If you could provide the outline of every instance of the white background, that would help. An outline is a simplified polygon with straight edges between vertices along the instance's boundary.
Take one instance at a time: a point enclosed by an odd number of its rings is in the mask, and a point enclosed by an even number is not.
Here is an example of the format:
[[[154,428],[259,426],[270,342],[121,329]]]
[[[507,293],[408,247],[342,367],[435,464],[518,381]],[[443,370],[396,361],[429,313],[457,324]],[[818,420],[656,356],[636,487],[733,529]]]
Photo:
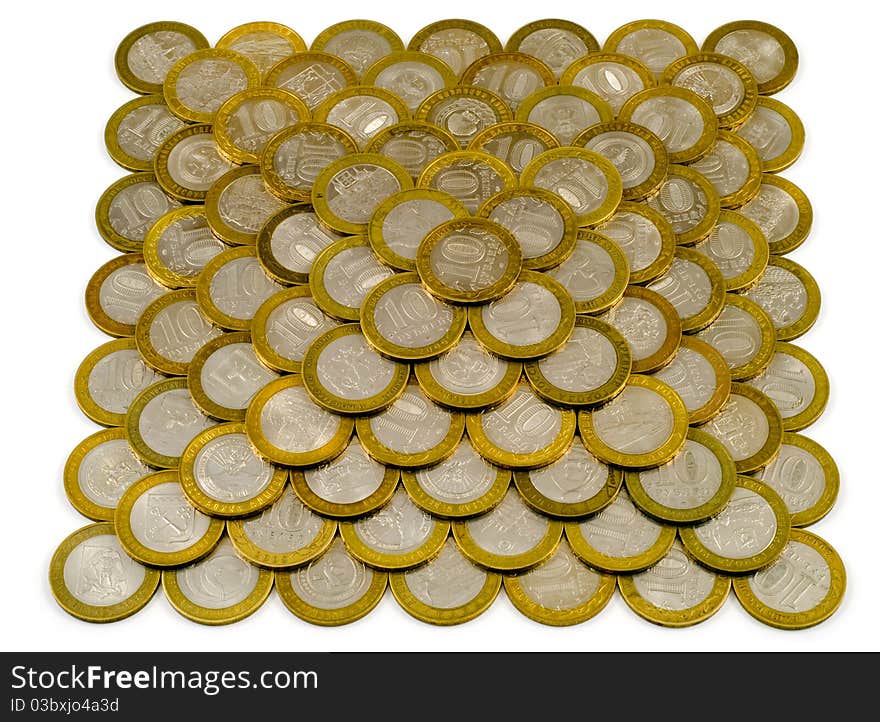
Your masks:
[[[4,10],[4,88],[1,138],[3,159],[2,310],[6,326],[2,363],[4,415],[0,477],[0,536],[4,570],[0,601],[0,646],[8,650],[596,650],[870,650],[880,649],[878,562],[880,496],[876,335],[878,327],[877,146],[877,15],[864,3],[738,2],[480,2],[300,2],[147,0],[136,3],[8,3]],[[436,628],[411,619],[388,594],[375,611],[353,625],[327,629],[312,626],[289,614],[275,595],[251,618],[228,627],[206,628],[179,617],[159,593],[146,609],[125,621],[105,626],[78,622],[55,605],[47,583],[47,565],[56,546],[66,535],[89,522],[70,508],[62,489],[62,471],[67,455],[80,440],[98,429],[77,410],[72,390],[75,369],[88,352],[108,339],[93,327],[84,312],[83,291],[91,273],[116,253],[99,238],[92,216],[99,194],[124,172],[109,159],[103,145],[103,128],[112,111],[134,96],[114,77],[113,56],[117,43],[133,28],[155,20],[178,20],[197,26],[213,44],[228,29],[246,21],[273,20],[290,25],[309,43],[323,28],[344,19],[369,18],[392,26],[405,42],[427,23],[457,16],[489,25],[503,41],[525,22],[545,17],[566,18],[586,26],[601,43],[617,26],[634,19],[658,17],[685,27],[699,44],[714,27],[734,19],[762,19],[785,29],[800,49],[800,66],[794,83],[776,96],[802,116],[808,139],[801,160],[783,174],[802,187],[812,201],[816,217],[809,240],[790,256],[813,273],[822,290],[822,310],[816,326],[797,342],[819,358],[831,378],[831,399],[823,417],[805,432],[827,448],[840,465],[841,493],[831,514],[811,528],[838,549],[848,569],[848,588],[842,607],[830,620],[808,631],[781,633],[751,619],[732,595],[720,613],[705,623],[681,631],[655,627],[632,614],[618,594],[601,615],[577,627],[558,629],[541,626],[520,615],[502,594],[482,618],[455,628]]]

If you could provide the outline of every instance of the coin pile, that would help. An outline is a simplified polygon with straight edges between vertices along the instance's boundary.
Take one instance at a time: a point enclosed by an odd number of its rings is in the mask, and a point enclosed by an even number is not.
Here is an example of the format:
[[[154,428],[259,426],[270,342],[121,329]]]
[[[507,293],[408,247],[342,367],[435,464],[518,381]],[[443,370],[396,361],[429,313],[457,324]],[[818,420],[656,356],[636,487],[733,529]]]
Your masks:
[[[85,415],[106,427],[77,444],[64,470],[64,485],[73,508],[96,522],[68,536],[51,560],[50,581],[60,606],[81,619],[111,622],[139,611],[161,585],[172,607],[197,623],[222,624],[248,617],[275,591],[292,614],[320,626],[353,622],[377,606],[387,589],[411,616],[435,624],[463,623],[486,611],[500,591],[528,618],[550,625],[578,624],[601,612],[617,590],[639,616],[667,627],[692,625],[713,616],[733,591],[747,612],[771,626],[801,629],[829,618],[844,596],[845,570],[834,548],[806,528],[832,509],[840,483],[836,463],[821,445],[799,432],[820,417],[830,392],[826,372],[796,340],[817,320],[821,295],[812,274],[787,256],[807,238],[813,211],[802,189],[778,174],[799,158],[805,131],[795,112],[771,96],[792,81],[799,56],[787,34],[760,21],[731,22],[712,31],[701,47],[679,26],[658,20],[630,21],[600,43],[579,24],[555,19],[528,23],[503,45],[491,30],[470,20],[432,22],[405,43],[378,21],[354,20],[327,27],[308,47],[295,30],[269,21],[236,26],[212,46],[198,30],[177,22],[152,23],[126,35],[115,54],[118,76],[139,96],[114,111],[105,129],[107,150],[130,174],[109,186],[96,206],[97,229],[119,255],[98,268],[86,286],[86,306],[94,325],[115,338],[89,353],[75,375],[75,395]]]

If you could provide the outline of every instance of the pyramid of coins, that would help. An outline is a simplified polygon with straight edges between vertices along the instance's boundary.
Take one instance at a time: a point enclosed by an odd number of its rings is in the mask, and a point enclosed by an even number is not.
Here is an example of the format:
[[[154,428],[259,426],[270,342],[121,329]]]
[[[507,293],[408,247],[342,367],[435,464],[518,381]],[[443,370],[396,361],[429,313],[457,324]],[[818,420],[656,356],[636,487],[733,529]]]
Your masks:
[[[390,27],[368,19],[331,25],[307,45],[292,28],[268,21],[231,29],[212,46],[196,28],[172,21],[138,27],[122,40],[114,57],[118,76],[137,96],[112,113],[105,132],[107,152],[130,173],[109,186],[96,205],[97,230],[119,254],[97,269],[84,289],[88,315],[111,339],[85,357],[74,378],[81,411],[104,427],[75,446],[63,474],[72,507],[93,521],[64,539],[50,563],[50,583],[59,605],[76,617],[97,622],[120,620],[145,606],[160,586],[175,611],[196,622],[223,625],[255,613],[274,590],[293,615],[316,625],[346,624],[367,615],[387,595],[418,620],[447,626],[482,615],[502,591],[523,615],[550,626],[580,623],[598,614],[618,592],[637,616],[673,628],[708,620],[731,595],[760,622],[790,630],[818,624],[837,610],[845,590],[845,566],[831,545],[809,530],[835,504],[840,474],[827,450],[800,432],[820,416],[829,396],[828,377],[817,359],[795,341],[812,326],[820,310],[820,292],[812,275],[789,255],[808,237],[813,211],[801,188],[780,175],[802,152],[805,129],[795,112],[774,97],[797,73],[798,51],[784,31],[760,21],[737,21],[718,27],[700,46],[681,26],[657,20],[629,21],[600,43],[579,23],[550,19],[528,23],[503,43],[488,27],[453,18],[430,24],[405,43]]]

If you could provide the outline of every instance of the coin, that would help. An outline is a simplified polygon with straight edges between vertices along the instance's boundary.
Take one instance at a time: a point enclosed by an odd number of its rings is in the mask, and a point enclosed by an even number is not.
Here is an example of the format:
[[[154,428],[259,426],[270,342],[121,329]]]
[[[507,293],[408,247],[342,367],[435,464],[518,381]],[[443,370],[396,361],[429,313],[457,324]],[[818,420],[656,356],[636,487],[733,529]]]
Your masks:
[[[475,60],[487,54],[501,51],[501,44],[497,37],[490,29],[475,21],[463,19],[450,19],[433,22],[416,32],[412,37],[407,49],[419,51],[435,56],[444,62],[458,75]]]
[[[148,271],[155,280],[169,288],[193,288],[199,275],[209,260],[228,247],[212,234],[207,222],[204,205],[189,205],[173,209],[158,218],[146,233],[143,244],[144,260]]]
[[[536,469],[515,471],[513,477],[516,487],[527,504],[542,513],[555,518],[568,519],[581,517],[598,512],[612,502],[623,485],[623,475],[621,470],[601,462],[587,450],[579,440],[575,440],[560,459],[546,466]]]
[[[497,506],[507,491],[511,477],[510,471],[492,465],[476,453],[466,435],[450,457],[433,466],[414,470],[404,470],[401,474],[401,480],[412,501],[421,508],[435,516],[452,519],[469,517],[482,514]]]
[[[162,571],[162,584],[166,597],[173,608],[186,618],[205,625],[221,625],[239,621],[253,614],[268,598],[274,582],[274,572],[251,564],[240,556],[228,537],[224,537],[208,556],[186,567]]]
[[[821,296],[819,288],[813,276],[801,265],[787,258],[773,256],[761,277],[744,295],[765,310],[771,319],[776,332],[777,339],[784,341],[796,339],[812,327],[818,316],[821,304]]]
[[[625,478],[627,489],[634,504],[647,514],[661,521],[674,524],[691,524],[704,521],[720,512],[728,502],[736,485],[736,470],[733,458],[724,446],[714,437],[697,429],[689,429],[684,447],[672,460],[656,468],[638,471],[627,471]]]
[[[231,519],[227,521],[227,530],[229,537],[239,554],[252,563],[261,566],[275,569],[299,566],[313,560],[327,549],[332,542],[337,528],[336,522],[313,513],[300,501],[290,487],[285,486],[281,496],[270,506],[257,515],[242,519]]]
[[[608,102],[615,114],[619,116],[624,103],[634,95],[655,85],[655,79],[650,70],[637,60],[619,53],[592,52],[572,61],[565,69],[560,77],[560,84],[583,87],[595,93]]]
[[[530,22],[516,30],[510,37],[505,46],[505,50],[511,52],[521,52],[534,56],[549,66],[558,79],[569,65],[577,59],[590,53],[595,53],[599,51],[598,41],[587,29],[573,22],[560,19],[545,19]]]
[[[781,416],[775,405],[764,393],[749,385],[735,382],[731,384],[730,396],[718,414],[701,428],[718,439],[727,447],[734,459],[738,473],[743,474],[758,470],[770,463],[779,452],[783,433]]]
[[[193,355],[206,343],[222,334],[221,330],[212,324],[202,312],[196,301],[196,292],[192,289],[183,289],[165,293],[147,306],[136,325],[135,338],[138,350],[146,363],[159,372],[168,375],[186,376]]]
[[[679,532],[682,542],[689,553],[708,568],[725,573],[741,574],[758,570],[777,559],[788,541],[790,533],[790,517],[783,501],[772,488],[747,476],[739,476],[728,504],[714,517],[697,525],[680,527]]]
[[[276,572],[276,589],[284,605],[296,616],[310,623],[325,626],[336,626],[353,622],[369,613],[381,600],[386,588],[388,573],[372,569],[350,555],[337,534],[327,550],[318,558],[297,569]]]
[[[398,123],[381,130],[373,136],[365,147],[365,151],[382,155],[398,163],[405,168],[415,181],[427,165],[442,154],[459,149],[459,143],[449,132],[437,126],[422,120],[411,120]]]
[[[462,555],[454,540],[448,538],[435,558],[414,569],[392,573],[389,578],[391,591],[402,608],[412,616],[421,621],[444,626],[463,623],[474,619],[490,607],[501,588],[501,576],[478,566]]]
[[[410,119],[409,107],[395,94],[383,88],[365,85],[356,85],[344,88],[327,97],[314,111],[314,120],[329,124],[341,129],[354,139],[360,149],[364,149],[372,137],[385,128]]]
[[[687,166],[670,165],[668,169],[668,177],[656,195],[646,201],[649,206],[663,215],[671,223],[678,245],[691,245],[708,237],[715,226],[720,214],[720,200],[718,193],[709,181],[698,172]]]
[[[422,286],[416,273],[400,273],[391,275],[378,283],[364,297],[361,309],[361,326],[367,341],[383,354],[399,361],[422,361],[432,359],[449,350],[456,344],[464,331],[467,321],[467,313],[464,307],[449,304],[434,297]]]
[[[694,336],[683,334],[678,351],[670,363],[652,375],[668,385],[677,393],[684,403],[688,414],[688,423],[692,425],[704,423],[717,414],[729,398],[731,379],[730,371],[724,358],[713,346]]]
[[[306,52],[306,44],[298,33],[287,26],[274,22],[249,22],[235,27],[226,32],[216,43],[216,47],[234,50],[248,57],[258,68],[263,76],[278,62],[292,55]]]
[[[489,462],[505,468],[516,469],[527,469],[545,466],[561,458],[571,445],[575,434],[576,418],[574,410],[550,405],[537,396],[526,382],[521,382],[512,396],[498,406],[466,417],[468,435],[478,453]]]
[[[153,167],[153,160],[159,146],[169,134],[183,127],[184,123],[170,112],[161,95],[149,95],[136,98],[124,104],[112,114],[105,127],[104,138],[108,152],[112,159],[124,168],[134,171],[151,171]]]
[[[476,134],[467,146],[468,150],[485,152],[497,158],[506,164],[517,174],[521,174],[525,167],[537,156],[547,150],[559,147],[559,143],[552,134],[539,126],[531,123],[507,121],[488,126]]]
[[[258,232],[267,219],[280,210],[283,206],[282,202],[267,190],[257,166],[242,166],[226,172],[212,184],[205,197],[205,216],[213,234],[230,245],[255,245]]]
[[[358,417],[355,422],[358,438],[368,454],[377,461],[406,469],[430,466],[440,462],[452,455],[461,440],[465,427],[464,414],[445,409],[429,400],[412,378],[403,395],[388,409],[375,415]]]
[[[809,233],[812,223],[813,215],[811,203],[801,189],[789,180],[773,174],[764,174],[759,192],[754,199],[740,209],[742,214],[756,223],[769,243],[770,253],[779,255],[788,253],[801,245]]]
[[[574,553],[582,560],[595,569],[610,573],[631,573],[641,571],[654,565],[668,553],[676,537],[676,527],[658,522],[643,514],[632,502],[625,488],[621,487],[614,500],[595,515],[583,521],[566,521],[565,526],[565,535]]]
[[[435,159],[425,167],[418,179],[417,184],[418,188],[433,188],[447,193],[457,199],[471,214],[475,214],[481,205],[492,196],[517,186],[517,177],[506,163],[487,153],[479,151],[462,150],[447,153]]]
[[[143,255],[136,253],[127,253],[112,259],[101,266],[88,281],[85,292],[85,306],[90,320],[103,332],[113,336],[133,336],[135,332],[135,325],[146,307],[167,290],[153,280],[147,271]]]
[[[184,493],[176,470],[167,470],[148,475],[129,487],[119,500],[115,517],[115,530],[122,548],[133,559],[154,567],[167,567],[183,565],[203,557],[216,547],[222,537],[225,522],[202,513],[193,507]]]
[[[352,434],[354,423],[351,418],[338,415],[326,410],[314,403],[306,391],[300,375],[281,376],[263,387],[253,398],[247,410],[245,420],[247,437],[260,455],[272,462],[289,466],[313,466],[333,459],[344,451]]]
[[[468,147],[469,143],[482,131],[496,124],[513,121],[513,113],[505,101],[495,93],[485,88],[469,85],[460,85],[437,91],[426,97],[414,114],[415,119],[433,124],[450,133],[456,140],[462,149]]]
[[[620,203],[614,214],[604,222],[596,227],[596,231],[614,242],[623,252],[629,268],[627,283],[640,284],[659,278],[669,269],[673,261],[676,244],[676,236],[670,223],[665,216],[644,203],[626,202]],[[619,300],[619,295],[610,306]]]
[[[165,213],[180,206],[179,201],[165,193],[153,173],[143,172],[129,174],[115,182],[104,191],[97,204],[95,214],[96,225],[101,236],[111,247],[124,252],[138,252],[142,250],[144,237],[154,222]]]
[[[610,105],[603,98],[580,86],[553,85],[538,89],[525,96],[516,108],[515,117],[517,121],[533,123],[551,132],[561,145],[573,145],[572,141],[584,130],[594,125],[611,121],[614,115]]]
[[[524,367],[526,377],[537,395],[553,403],[565,406],[585,406],[603,403],[611,399],[623,389],[631,371],[632,357],[628,344],[622,334],[609,324],[596,318],[580,316],[575,319],[575,327],[567,342],[558,350],[540,359],[527,362]]]
[[[304,353],[301,368],[303,385],[315,401],[324,408],[342,414],[367,414],[387,409],[404,392],[409,375],[409,367],[382,356],[368,344],[357,324],[346,324],[326,331],[314,338]]]
[[[463,85],[471,85],[490,90],[501,98],[514,113],[522,101],[538,89],[557,85],[556,77],[551,69],[536,57],[520,52],[494,52],[476,59],[461,72],[459,82]]]
[[[210,43],[198,30],[184,23],[165,21],[150,23],[137,28],[124,37],[117,48],[114,60],[116,72],[121,81],[134,92],[143,94],[161,93],[163,82],[168,72],[175,62],[199,49],[208,48]]]
[[[362,75],[368,67],[381,58],[395,52],[404,50],[403,42],[391,28],[373,20],[348,20],[331,25],[319,33],[311,43],[310,51],[322,51],[336,55],[350,65],[358,76]]]
[[[809,526],[822,518],[831,510],[837,497],[840,484],[839,470],[834,460],[824,447],[813,440],[800,434],[785,432],[779,453],[769,464],[751,476],[772,487],[782,498],[791,516],[792,527]]]
[[[390,92],[404,102],[412,113],[416,111],[423,100],[432,93],[456,85],[458,76],[445,62],[433,55],[417,51],[401,51],[384,56],[371,65],[364,73],[362,80],[363,85],[381,88]]]
[[[153,169],[158,183],[167,194],[181,201],[190,202],[203,202],[208,191],[214,182],[234,167],[221,154],[210,124],[196,124],[186,126],[168,136],[160,146],[155,155]]]
[[[88,518],[98,521],[112,521],[119,498],[134,483],[153,471],[136,456],[127,441],[123,428],[108,428],[92,434],[78,444],[69,455],[65,464],[63,475],[66,496],[75,509]]]
[[[679,58],[699,52],[696,42],[684,29],[672,23],[662,20],[648,19],[629,22],[613,31],[607,38],[602,49],[605,53],[621,53],[639,60],[659,79],[666,67]]]
[[[263,87],[276,87],[290,91],[304,102],[311,111],[333,93],[343,88],[357,83],[357,77],[350,65],[341,58],[329,53],[311,51],[303,53],[297,53],[278,62],[269,69],[263,82]]]
[[[722,209],[738,208],[753,199],[760,189],[763,165],[760,157],[754,147],[740,135],[727,130],[719,130],[713,147],[703,156],[689,165],[706,177],[718,192]]]
[[[356,436],[352,436],[345,450],[335,459],[313,468],[300,470],[296,469],[291,470],[291,484],[297,495],[307,507],[320,514],[336,518],[347,518],[356,517],[376,510],[388,502],[397,487],[400,473],[396,468],[383,466],[367,455]]]
[[[74,390],[77,403],[84,414],[97,423],[107,426],[122,426],[125,414],[131,402],[139,392],[162,376],[144,363],[133,338],[120,338],[104,343],[86,356],[77,369],[74,381]]]
[[[810,425],[820,416],[827,403],[829,395],[829,383],[827,374],[817,359],[806,350],[793,344],[777,341],[774,354],[768,367],[763,373],[747,382],[767,395],[780,411],[784,430],[789,431],[798,431]]]
[[[687,413],[683,401],[669,386],[649,376],[632,374],[622,392],[608,403],[594,410],[581,410],[578,415],[578,426],[583,443],[589,451],[602,461],[626,468],[652,468],[670,460],[684,447],[687,431]]]
[[[660,294],[672,304],[680,319],[682,331],[689,333],[699,331],[713,322],[721,312],[725,301],[725,283],[720,271],[711,259],[690,248],[678,247],[671,267],[664,275],[648,284],[647,288]]]
[[[788,106],[773,98],[759,97],[756,107],[751,116],[735,131],[755,148],[761,160],[764,172],[774,173],[783,170],[793,164],[800,155],[804,144],[804,128],[800,119]]]
[[[644,571],[631,575],[620,575],[617,580],[622,596],[629,607],[637,614],[648,621],[666,627],[686,627],[705,621],[721,608],[728,597],[731,587],[730,577],[716,573],[698,564],[677,538],[667,554],[653,566]]]
[[[112,524],[107,522],[87,525],[68,536],[59,546],[53,555],[49,567],[49,583],[54,599],[67,612],[80,620],[93,622],[111,622],[123,619],[139,611],[149,602],[158,587],[161,573],[130,558],[120,546]]]
[[[733,381],[742,381],[758,375],[766,369],[772,359],[776,337],[771,318],[760,306],[748,298],[734,294],[726,294],[724,305],[720,314],[708,327],[696,334],[698,338],[707,342],[723,356],[729,367]]]
[[[726,291],[742,291],[751,287],[763,274],[769,259],[769,244],[758,226],[741,213],[722,209],[717,223],[706,239],[694,245],[694,250],[707,256],[712,260],[723,276]]]
[[[490,351],[504,358],[515,360],[527,360],[541,357],[561,347],[570,336],[574,327],[576,309],[570,294],[558,281],[546,274],[533,271],[522,271],[514,288],[500,299],[481,306],[471,306],[468,310],[468,320],[471,331],[477,340]]]

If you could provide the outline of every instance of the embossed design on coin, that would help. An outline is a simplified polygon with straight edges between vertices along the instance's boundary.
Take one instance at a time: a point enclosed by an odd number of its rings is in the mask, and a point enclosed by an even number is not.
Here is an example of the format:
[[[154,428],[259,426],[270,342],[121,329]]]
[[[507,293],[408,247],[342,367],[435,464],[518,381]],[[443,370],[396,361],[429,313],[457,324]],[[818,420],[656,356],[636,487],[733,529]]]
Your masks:
[[[676,539],[668,553],[658,562],[647,570],[633,575],[632,581],[639,595],[652,606],[668,612],[683,612],[703,604],[711,595],[718,579],[717,575],[698,564],[687,552],[680,541]]]
[[[134,326],[148,305],[167,291],[150,277],[144,263],[131,262],[126,258],[103,279],[97,291],[99,308],[112,321],[118,324]]]
[[[242,603],[255,592],[260,576],[258,568],[242,559],[238,554],[228,537],[224,537],[211,553],[204,559],[177,571],[176,576],[177,585],[185,598],[200,607],[212,610],[226,609]]]
[[[340,420],[338,416],[325,410],[313,402],[306,391],[302,386],[291,386],[280,390],[267,400],[260,413],[260,426],[262,433],[272,445],[289,453],[305,453],[319,449],[329,443],[338,431]]]
[[[642,454],[650,452],[664,443],[673,433],[675,421],[672,409],[659,394],[648,388],[636,386],[627,386],[622,393],[608,404],[592,413],[594,431],[604,443],[616,450],[630,454]]]
[[[317,52],[295,53],[272,67],[266,77],[265,85],[285,89],[293,93],[307,104],[310,110],[314,110],[333,93],[355,83],[357,79],[354,71],[345,61],[329,53]]]
[[[109,121],[105,135],[111,155],[116,161],[128,168],[135,170],[151,170],[153,160],[159,147],[168,135],[183,127],[184,123],[170,112],[160,96],[150,96],[131,101],[116,111]]]
[[[194,459],[193,472],[196,483],[210,498],[225,502],[240,502],[252,499],[258,495],[267,487],[273,476],[273,467],[257,456],[244,433],[235,433],[220,436],[204,445]]]
[[[582,605],[594,596],[599,589],[602,579],[602,575],[583,564],[573,553],[568,543],[564,539],[550,558],[541,564],[529,570],[517,578],[518,583],[529,599],[546,609],[557,611],[570,610]]]
[[[329,171],[335,166],[331,163],[318,178],[322,178],[328,173],[325,195],[326,206],[333,217],[342,221],[342,225],[331,221],[330,225],[337,230],[348,231],[365,226],[373,212],[382,200],[404,188],[400,179],[389,169],[370,162],[356,162],[347,157],[344,167],[335,172]],[[313,204],[316,199],[313,192]],[[321,187],[318,182],[315,187]]]
[[[138,542],[152,551],[167,554],[178,552],[189,548],[201,541],[208,533],[211,520],[209,516],[195,509],[186,498],[178,482],[164,482],[155,485],[148,489],[135,500],[131,508],[128,519],[132,534]]]
[[[162,145],[157,153],[157,176],[166,191],[183,200],[199,200],[222,175],[231,170],[234,166],[221,155],[210,125],[197,125],[186,127],[170,135]],[[177,188],[166,187],[161,173],[163,164],[169,179]]]
[[[275,196],[268,192],[258,170],[247,167],[232,172],[231,179],[227,184],[226,177],[217,181],[221,191],[215,196],[216,187],[209,192],[206,201],[206,209],[213,231],[231,243],[253,242],[256,234],[267,219],[282,208],[282,203]],[[225,228],[216,223],[213,211],[215,207],[220,220]]]
[[[290,297],[286,300],[282,301],[268,313],[263,331],[267,345],[273,354],[278,357],[270,360],[277,363],[280,357],[284,362],[284,370],[297,371],[305,353],[314,339],[329,330],[338,326],[339,322],[324,313],[314,302],[311,296],[306,294],[295,296],[285,291],[280,293]],[[259,332],[254,328],[255,335]]]
[[[505,557],[513,557],[526,554],[537,547],[548,533],[548,519],[526,506],[515,488],[511,488],[499,505],[485,515],[463,522],[470,537],[480,549],[490,554]]]
[[[479,499],[491,489],[498,476],[498,470],[477,454],[466,437],[450,457],[435,466],[417,470],[414,473],[420,487],[434,499],[449,504],[464,504]]]
[[[146,570],[144,566],[129,557],[121,547],[115,534],[106,533],[94,535],[84,539],[69,552],[63,566],[63,578],[66,589],[80,603],[96,607],[106,607],[123,603],[139,591],[145,580]]]
[[[735,379],[750,377],[765,369],[771,358],[774,339],[768,318],[756,305],[747,300],[742,300],[729,294],[722,311],[713,323],[698,333],[697,337],[713,346],[724,357]]]
[[[381,554],[402,555],[416,551],[430,539],[436,523],[432,516],[419,508],[411,501],[405,491],[399,488],[386,505],[376,512],[353,522],[353,529],[358,538],[370,549]]]
[[[377,153],[399,163],[416,180],[427,165],[442,154],[459,148],[458,141],[442,128],[424,121],[417,120],[398,123],[383,130],[372,137],[366,148],[367,152]]]
[[[730,398],[719,414],[706,425],[705,430],[718,438],[731,453],[735,461],[742,461],[751,457],[763,448],[767,442],[770,432],[770,425],[766,413],[752,400],[737,393],[731,393]]]
[[[777,533],[777,520],[774,511],[764,498],[753,491],[738,486],[734,491],[728,503],[721,512],[710,520],[694,527],[694,535],[706,548],[722,557],[733,559],[745,559],[761,553],[771,544]]]
[[[307,604],[321,610],[341,610],[354,604],[363,598],[369,591],[373,583],[376,572],[358,560],[349,555],[341,539],[337,537],[324,554],[304,567],[290,573],[290,584],[295,594]]]
[[[101,507],[114,509],[122,495],[131,485],[153,471],[136,456],[125,438],[109,438],[90,449],[81,459],[76,470],[76,483],[82,493],[88,500]]]
[[[321,499],[337,504],[351,504],[364,500],[374,493],[381,486],[385,473],[385,468],[366,454],[357,438],[353,437],[346,449],[340,456],[327,464],[303,471],[307,486]]]
[[[312,210],[298,209],[281,220],[274,228],[269,239],[269,252],[276,263],[267,263],[258,238],[257,247],[258,256],[268,272],[281,282],[290,283],[307,283],[312,264],[320,252],[335,241],[343,238],[343,236],[319,224],[317,217]],[[273,223],[271,218],[266,225]]]
[[[548,338],[557,330],[562,318],[562,310],[556,297],[544,286],[528,281],[518,282],[506,296],[489,304],[481,315],[487,330],[496,338],[511,345],[522,346],[540,343]]]
[[[542,401],[526,385],[520,385],[513,397],[496,408],[482,413],[482,430],[493,445],[502,450],[514,454],[533,454],[551,445],[562,430],[562,411]]]
[[[598,43],[589,31],[571,22],[563,20],[547,20],[530,23],[516,31],[511,37],[507,45],[508,50],[521,52],[536,57],[543,62],[553,71],[557,78],[561,77],[564,70],[576,59],[598,50]]]
[[[325,526],[326,520],[310,511],[298,498],[290,487],[285,487],[281,497],[273,504],[258,515],[249,517],[242,521],[242,528],[246,538],[261,550],[276,555],[288,554],[302,550],[315,542]]]
[[[413,455],[426,452],[438,446],[449,435],[452,425],[452,414],[441,407],[428,400],[415,384],[410,384],[405,392],[389,409],[369,419],[369,427],[381,444],[396,453]]]
[[[587,392],[598,388],[609,381],[616,371],[618,364],[618,353],[608,336],[594,329],[576,325],[566,345],[556,352],[538,361],[538,365],[543,376],[554,386],[570,392]]]
[[[462,555],[454,541],[448,539],[437,556],[426,564],[405,573],[406,586],[416,599],[433,608],[448,610],[463,606],[474,600],[482,590],[487,580],[487,573]]]
[[[161,85],[171,67],[179,60],[201,47],[207,47],[207,40],[193,28],[179,24],[180,28],[160,27],[170,25],[165,23],[157,23],[134,31],[120,43],[120,50],[125,52],[124,59],[117,56],[116,63],[118,72],[124,67],[126,74],[120,73],[124,82],[137,92],[144,92],[147,88],[134,87],[131,81],[138,85]],[[134,77],[127,78],[128,73]]]
[[[471,214],[475,214],[479,208],[486,200],[500,192],[516,185],[515,176],[507,165],[487,153],[475,151],[459,151],[440,156],[427,166],[420,176],[418,182],[419,187],[436,189],[447,193],[459,201]]]
[[[808,308],[810,301],[810,295],[803,279],[781,264],[786,261],[778,262],[774,261],[769,264],[758,282],[744,295],[757,303],[768,313],[776,329],[783,332],[783,338],[793,337],[785,332],[803,319],[812,309]],[[806,271],[794,266],[805,275]],[[814,288],[808,289],[815,294]],[[808,282],[813,280],[808,275]],[[814,282],[809,285],[815,287]]]
[[[180,205],[178,200],[167,195],[151,173],[127,175],[109,187],[102,196],[96,211],[96,218],[99,230],[108,242],[119,250],[134,251],[139,250],[148,230],[159,218]]]
[[[148,401],[139,414],[137,428],[144,444],[153,452],[169,458],[179,457],[190,440],[200,432],[217,423],[205,415],[196,407],[187,388],[171,388],[156,395]]]
[[[592,53],[572,62],[562,74],[560,82],[586,88],[607,101],[615,113],[619,113],[625,102],[635,94],[645,89],[653,79],[649,70],[641,63],[633,58],[616,53]]]
[[[415,279],[410,283],[403,283],[389,288],[375,304],[372,318],[376,329],[381,338],[399,347],[415,349],[429,346],[439,341],[448,333],[454,322],[454,314],[451,306],[434,298]]]
[[[357,313],[352,315],[356,318],[367,294],[382,281],[393,275],[393,270],[381,264],[368,245],[364,243],[353,244],[347,240],[339,242],[348,244],[348,247],[338,246],[328,247],[327,255],[333,254],[326,264],[321,275],[322,287],[336,305],[345,309],[354,309]],[[340,248],[335,254],[329,248]],[[325,309],[332,313],[335,309],[329,308]],[[311,284],[315,293],[315,286]]]
[[[793,418],[806,411],[816,398],[817,388],[817,381],[807,364],[799,358],[778,348],[767,369],[761,374],[747,382],[767,395],[779,410],[784,420]]]
[[[634,362],[647,359],[659,351],[666,341],[670,331],[666,318],[658,306],[647,299],[627,296],[621,299],[620,303],[603,315],[602,319],[616,328],[625,338],[632,352]]]
[[[623,560],[642,556],[658,543],[665,526],[648,517],[638,510],[632,502],[626,490],[622,488],[614,500],[597,514],[576,525],[580,534],[590,547],[606,557],[619,560]]]
[[[705,422],[717,413],[728,398],[731,380],[730,373],[722,356],[710,345],[691,336],[683,335],[681,345],[673,360],[667,365],[652,375],[667,384],[677,393],[684,403],[688,413],[689,423],[693,424]]]
[[[465,332],[455,346],[449,351],[429,362],[430,373],[440,386],[451,393],[467,396],[473,396],[485,393],[493,389],[505,379],[510,363],[491,354],[478,343],[470,332]]]
[[[575,504],[592,498],[600,492],[609,480],[610,468],[595,457],[581,443],[575,442],[561,459],[547,466],[528,472],[530,482],[542,495],[556,502],[567,504]]]
[[[88,375],[87,383],[88,395],[94,403],[111,414],[124,414],[135,397],[145,388],[161,378],[161,375],[145,364],[136,348],[120,348],[105,355],[95,363]]]
[[[252,248],[245,248],[227,250],[214,259],[203,273],[197,288],[197,292],[202,288],[201,281],[207,281],[204,295],[199,295],[200,307],[217,322],[228,328],[247,328],[254,314],[260,305],[272,295],[284,288],[267,276],[260,265]]]
[[[368,20],[353,20],[334,24],[323,31],[312,41],[311,49],[330,53],[340,58],[350,65],[359,76],[371,65],[381,58],[394,52],[403,50],[403,43],[393,30],[377,22]]]
[[[253,397],[262,387],[278,376],[274,373],[268,370],[259,363],[251,343],[244,341],[223,345],[205,359],[200,371],[199,380],[201,388],[211,401],[228,409],[236,409],[245,410]]]
[[[501,45],[491,30],[477,23],[467,20],[451,20],[432,23],[415,34],[410,42],[409,48],[430,54],[442,60],[458,75],[474,61],[492,52],[501,51]]]
[[[718,456],[708,447],[696,440],[689,438],[680,452],[668,463],[655,468],[641,471],[638,475],[640,486],[652,500],[664,506],[682,510],[696,508],[710,501],[720,489],[723,479],[723,468]]]
[[[182,370],[170,367],[177,364],[184,365],[189,364],[196,352],[206,343],[223,333],[206,319],[192,295],[191,290],[186,297],[166,305],[162,300],[156,301],[163,306],[154,316],[152,311],[156,306],[151,305],[144,315],[144,321],[150,321],[146,333],[153,353],[148,353],[142,344],[139,348],[146,359],[155,366],[157,359],[153,356],[158,355],[162,362],[162,370],[168,373]],[[172,362],[171,366],[164,368],[166,360]]]

